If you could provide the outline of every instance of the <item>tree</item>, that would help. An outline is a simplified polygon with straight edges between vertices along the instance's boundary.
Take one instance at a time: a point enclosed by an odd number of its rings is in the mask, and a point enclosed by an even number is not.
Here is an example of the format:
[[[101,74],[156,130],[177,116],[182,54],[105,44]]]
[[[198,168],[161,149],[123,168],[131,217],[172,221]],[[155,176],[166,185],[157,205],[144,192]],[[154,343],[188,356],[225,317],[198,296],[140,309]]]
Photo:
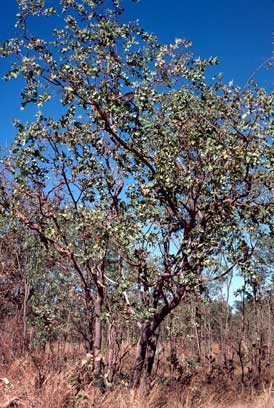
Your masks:
[[[239,300],[236,303],[236,315],[239,327],[235,335],[238,346],[237,352],[240,360],[242,372],[242,382],[246,381],[245,369],[248,368],[249,378],[247,379],[255,384],[260,384],[263,377],[266,378],[271,376],[271,353],[273,338],[273,268],[272,264],[273,254],[273,238],[267,236],[258,229],[256,236],[256,242],[252,256],[247,264],[241,271],[244,284],[237,292]]]
[[[12,58],[13,64],[6,78],[23,77],[25,85],[22,95],[22,109],[31,103],[37,106],[36,118],[29,123],[16,122],[18,133],[10,156],[4,165],[11,174],[7,179],[10,186],[8,200],[14,214],[26,225],[37,232],[44,244],[70,261],[78,275],[87,300],[95,309],[94,351],[98,358],[98,374],[100,369],[102,308],[107,306],[108,291],[121,279],[125,284],[121,299],[132,316],[138,316],[140,333],[132,379],[133,386],[139,385],[148,354],[150,363],[146,365],[148,376],[152,370],[158,327],[188,294],[200,290],[208,282],[224,276],[239,264],[244,265],[251,255],[254,226],[265,224],[264,234],[268,233],[273,226],[268,227],[273,202],[271,196],[273,177],[272,169],[273,97],[254,83],[242,90],[232,83],[224,84],[219,80],[206,83],[205,70],[218,63],[216,57],[205,60],[193,56],[189,49],[191,43],[178,39],[171,45],[161,45],[155,36],[145,32],[135,23],[124,23],[119,20],[122,12],[119,1],[113,1],[111,8],[107,2],[84,0],[64,0],[55,8],[46,6],[43,1],[20,0],[17,27],[21,35],[2,44],[1,55]],[[27,27],[33,17],[52,26],[54,32],[42,38]],[[116,278],[106,281],[109,249],[114,252],[124,267],[116,268]]]

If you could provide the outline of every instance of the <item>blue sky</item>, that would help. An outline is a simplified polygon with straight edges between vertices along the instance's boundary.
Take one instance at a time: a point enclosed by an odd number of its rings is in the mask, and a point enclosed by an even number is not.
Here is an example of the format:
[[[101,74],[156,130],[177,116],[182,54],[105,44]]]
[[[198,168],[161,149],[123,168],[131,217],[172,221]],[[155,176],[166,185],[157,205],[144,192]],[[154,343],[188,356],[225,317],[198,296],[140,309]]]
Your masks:
[[[182,0],[141,0],[140,3],[129,5],[127,15],[131,18],[138,18],[146,30],[155,32],[162,41],[171,41],[176,37],[183,37],[193,42],[193,52],[203,57],[218,56],[221,61],[220,70],[224,73],[227,80],[233,79],[238,83],[243,84],[257,67],[268,57],[272,55],[272,33],[274,29],[274,0],[194,0],[190,1]],[[270,86],[270,75],[261,75],[260,80],[262,86]]]
[[[213,0],[142,0],[138,3],[133,3],[129,0],[124,0],[123,4],[126,10],[126,18],[130,20],[139,19],[142,26],[148,31],[154,32],[162,42],[171,42],[175,38],[184,38],[192,41],[194,54],[202,57],[217,56],[221,60],[219,71],[223,72],[225,81],[233,80],[238,84],[243,85],[258,66],[272,54],[272,34],[274,26],[274,0],[225,0],[221,1]],[[20,86],[18,82],[14,81],[7,83],[0,81],[1,108],[0,119],[0,146],[5,150],[10,144],[14,136],[14,130],[10,120],[16,117],[22,117],[19,107],[19,100]],[[16,19],[17,5],[15,0],[0,0],[0,41],[16,35],[14,26]],[[272,72],[261,71],[257,76],[261,85],[269,89],[273,87]],[[0,77],[5,73],[6,62],[0,59]],[[58,0],[49,0],[53,3]]]

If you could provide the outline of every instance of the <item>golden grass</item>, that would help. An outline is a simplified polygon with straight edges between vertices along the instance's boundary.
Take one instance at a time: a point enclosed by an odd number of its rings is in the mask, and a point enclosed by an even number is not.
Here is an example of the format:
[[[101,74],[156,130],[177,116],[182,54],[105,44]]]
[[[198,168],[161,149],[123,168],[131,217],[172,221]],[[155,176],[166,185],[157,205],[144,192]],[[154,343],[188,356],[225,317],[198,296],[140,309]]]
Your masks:
[[[197,394],[197,388],[190,386],[182,391],[179,386],[168,387],[163,385],[155,385],[151,392],[148,394],[141,390],[133,391],[125,387],[118,386],[113,390],[102,394],[99,389],[93,386],[87,386],[78,393],[71,380],[73,370],[68,368],[62,372],[58,373],[50,372],[41,387],[37,386],[37,372],[32,371],[32,365],[26,363],[15,366],[8,372],[10,384],[0,389],[0,408],[9,408],[13,407],[24,408],[90,408],[94,407],[107,408],[274,408],[274,397],[272,389],[270,388],[260,395],[252,397],[243,395],[228,394],[222,395],[212,392],[205,388],[200,391],[198,399]]]
[[[0,408],[115,408],[274,408],[274,391],[272,383],[259,395],[245,391],[240,393],[236,383],[222,384],[218,383],[208,384],[206,380],[206,372],[202,371],[192,378],[191,382],[186,385],[173,380],[164,384],[156,382],[149,393],[144,389],[133,391],[125,385],[117,385],[113,389],[103,393],[96,387],[87,383],[78,385],[76,378],[81,364],[81,353],[77,355],[77,350],[67,346],[67,356],[58,362],[55,356],[48,352],[15,359],[9,367],[0,367],[0,378],[8,378],[9,384],[0,381]]]

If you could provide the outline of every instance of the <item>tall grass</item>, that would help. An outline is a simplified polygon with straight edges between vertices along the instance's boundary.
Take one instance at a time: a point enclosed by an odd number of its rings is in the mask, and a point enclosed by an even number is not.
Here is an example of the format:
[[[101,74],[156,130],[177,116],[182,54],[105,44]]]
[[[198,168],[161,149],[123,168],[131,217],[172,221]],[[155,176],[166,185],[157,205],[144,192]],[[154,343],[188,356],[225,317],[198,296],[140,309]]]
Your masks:
[[[89,408],[93,407],[100,408],[274,408],[274,395],[273,382],[269,384],[259,392],[252,390],[243,390],[239,385],[239,377],[232,382],[227,379],[218,379],[210,385],[207,381],[207,374],[206,369],[202,368],[186,383],[177,380],[166,373],[166,377],[159,378],[164,375],[165,367],[160,370],[160,376],[155,379],[150,390],[142,387],[138,390],[132,391],[126,383],[121,381],[111,389],[103,391],[89,382],[79,383],[79,373],[81,369],[81,360],[83,356],[83,349],[77,345],[67,344],[60,347],[55,344],[44,352],[37,350],[31,354],[29,353],[19,358],[14,358],[12,363],[0,365],[0,378],[7,380],[0,381],[0,408]],[[128,370],[127,365],[123,369]]]

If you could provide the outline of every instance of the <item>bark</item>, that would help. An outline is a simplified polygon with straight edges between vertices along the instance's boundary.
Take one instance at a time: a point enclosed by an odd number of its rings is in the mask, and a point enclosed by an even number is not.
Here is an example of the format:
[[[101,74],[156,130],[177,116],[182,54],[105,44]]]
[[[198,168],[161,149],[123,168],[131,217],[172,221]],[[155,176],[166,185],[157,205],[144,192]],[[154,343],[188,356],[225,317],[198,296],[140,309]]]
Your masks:
[[[178,305],[185,294],[185,287],[181,286],[174,295],[172,300],[164,305],[151,319],[151,321],[145,323],[143,326],[139,342],[138,343],[135,361],[133,370],[132,381],[132,387],[135,388],[139,386],[142,375],[150,339],[155,335],[156,331],[160,326],[160,325],[167,315]],[[150,364],[152,363],[150,370],[152,370],[154,358],[150,360]]]
[[[27,281],[27,279],[25,279],[24,289],[24,293],[23,312],[23,352],[26,352],[29,348],[29,342],[27,336],[27,306],[30,295],[30,286]]]
[[[102,325],[101,316],[102,312],[103,296],[103,292],[100,287],[98,290],[97,296],[94,303],[95,313],[94,335],[94,360],[95,374],[96,376],[100,376],[102,369],[102,357],[101,353],[102,341]]]
[[[116,372],[116,362],[115,353],[114,348],[115,350],[115,345],[116,331],[113,322],[109,322],[108,333],[108,380],[110,384],[112,383],[114,376]]]
[[[139,386],[143,371],[149,339],[151,334],[150,333],[149,326],[147,323],[144,328],[140,339],[137,346],[136,356],[135,360],[134,365],[132,380],[132,384],[133,388],[137,388]]]
[[[92,353],[94,350],[94,328],[95,324],[94,319],[95,319],[94,306],[94,301],[92,297],[91,296],[89,288],[85,288],[85,304],[87,320],[87,324],[88,328],[87,330],[82,326],[81,321],[78,325],[77,323],[79,333],[82,337],[84,341],[85,345],[85,349],[87,353]]]
[[[147,378],[151,376],[152,371],[154,363],[157,348],[157,344],[159,335],[159,327],[151,337],[148,342],[147,351],[147,357],[146,374]]]
[[[175,336],[170,338],[170,357],[169,355],[170,363],[170,370],[172,373],[175,369],[177,365],[178,361],[177,354],[177,349],[176,338]]]

